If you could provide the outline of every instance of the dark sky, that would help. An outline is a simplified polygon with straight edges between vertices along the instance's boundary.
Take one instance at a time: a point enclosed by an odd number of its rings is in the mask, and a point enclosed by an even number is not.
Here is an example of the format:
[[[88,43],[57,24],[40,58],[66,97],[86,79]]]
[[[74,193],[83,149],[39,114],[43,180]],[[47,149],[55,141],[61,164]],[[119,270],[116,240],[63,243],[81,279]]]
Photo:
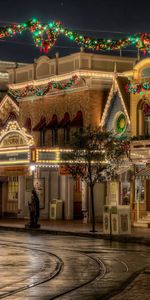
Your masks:
[[[145,0],[138,5],[138,1],[132,0],[77,0],[39,0],[0,0],[0,25],[18,22],[22,22],[29,19],[29,18],[36,17],[42,22],[48,22],[51,20],[59,20],[68,28],[87,35],[97,37],[114,37],[119,38],[124,36],[123,31],[128,37],[129,33],[144,32],[150,32],[150,1]],[[41,55],[39,49],[36,49],[33,44],[32,36],[26,33],[18,37],[20,38],[7,39],[5,42],[0,40],[0,60],[9,60],[27,62],[32,62],[34,58],[36,58]],[[61,55],[68,54],[72,52],[78,51],[79,48],[73,42],[67,42],[64,38],[60,38],[57,43],[57,46],[49,52],[49,56],[53,57],[56,52],[59,51]],[[124,55],[128,54],[126,51]]]

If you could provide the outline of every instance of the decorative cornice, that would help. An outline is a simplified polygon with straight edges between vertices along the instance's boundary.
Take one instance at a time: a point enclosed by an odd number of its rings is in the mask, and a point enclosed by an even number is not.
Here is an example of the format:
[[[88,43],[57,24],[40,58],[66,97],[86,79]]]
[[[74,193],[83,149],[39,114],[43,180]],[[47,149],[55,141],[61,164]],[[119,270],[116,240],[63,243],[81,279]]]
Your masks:
[[[27,133],[25,128],[21,128],[16,120],[14,121],[9,121],[5,129],[2,130],[0,134],[0,144],[1,144],[5,137],[12,133],[16,133],[22,136],[26,142],[27,147],[28,146],[30,146],[34,145],[34,141],[32,136],[28,134]]]

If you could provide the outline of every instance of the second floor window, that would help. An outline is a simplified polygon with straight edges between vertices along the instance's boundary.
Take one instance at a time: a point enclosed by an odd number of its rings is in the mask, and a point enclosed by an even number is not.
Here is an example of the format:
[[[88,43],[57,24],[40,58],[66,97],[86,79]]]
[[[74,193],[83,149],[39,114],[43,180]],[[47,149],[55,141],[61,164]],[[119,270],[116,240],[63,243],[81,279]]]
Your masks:
[[[56,129],[52,129],[52,146],[57,146],[58,144],[58,130]]]
[[[70,129],[71,128],[68,127],[64,128],[64,145],[65,145],[69,144],[70,140]]]

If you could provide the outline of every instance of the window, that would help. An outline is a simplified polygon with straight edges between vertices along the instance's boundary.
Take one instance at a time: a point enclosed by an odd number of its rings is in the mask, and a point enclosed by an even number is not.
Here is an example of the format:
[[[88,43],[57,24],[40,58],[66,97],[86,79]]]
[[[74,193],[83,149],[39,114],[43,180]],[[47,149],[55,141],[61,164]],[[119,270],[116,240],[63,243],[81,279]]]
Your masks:
[[[150,135],[150,115],[146,116],[144,116],[144,131],[146,135]]]
[[[52,129],[52,146],[54,146],[58,145],[58,130],[56,129]]]
[[[64,128],[64,145],[65,145],[69,144],[70,140],[70,129],[71,128],[68,127]]]
[[[40,144],[41,148],[43,146],[45,146],[45,130],[40,130]]]
[[[148,103],[144,103],[143,107],[144,117],[144,134],[149,135],[150,135],[150,105]]]
[[[18,177],[9,177],[8,188],[8,201],[17,201],[18,199]]]
[[[116,134],[121,135],[125,133],[127,125],[127,120],[125,114],[121,111],[120,111],[116,113],[114,119],[114,130]]]
[[[143,69],[141,73],[141,77],[144,78],[150,78],[150,67],[147,67]]]
[[[135,202],[144,202],[144,180],[138,179],[136,179],[135,184]]]

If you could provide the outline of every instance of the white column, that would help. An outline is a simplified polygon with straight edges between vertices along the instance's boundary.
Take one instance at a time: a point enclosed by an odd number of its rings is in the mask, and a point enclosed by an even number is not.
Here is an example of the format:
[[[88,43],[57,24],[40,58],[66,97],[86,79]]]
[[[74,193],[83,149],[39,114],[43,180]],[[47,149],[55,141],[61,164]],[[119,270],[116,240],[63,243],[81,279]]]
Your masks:
[[[67,219],[67,207],[68,191],[68,181],[67,176],[65,176],[61,175],[60,178],[60,199],[63,200],[64,208],[64,219]]]
[[[67,213],[67,219],[73,219],[73,195],[74,183],[73,178],[69,176],[68,179],[68,198]]]
[[[66,176],[60,176],[60,199],[63,200],[64,204],[64,218],[67,219],[73,219],[73,187],[74,185],[72,177]]]

